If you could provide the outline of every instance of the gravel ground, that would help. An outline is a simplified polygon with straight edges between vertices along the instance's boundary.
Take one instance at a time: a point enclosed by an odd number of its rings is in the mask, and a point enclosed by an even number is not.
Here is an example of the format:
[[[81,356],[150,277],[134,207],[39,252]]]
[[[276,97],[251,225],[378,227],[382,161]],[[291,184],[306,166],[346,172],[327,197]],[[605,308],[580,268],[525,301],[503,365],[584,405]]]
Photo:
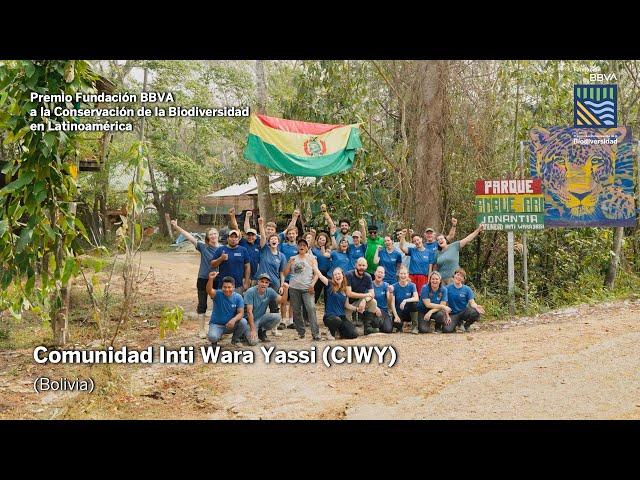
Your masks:
[[[393,368],[375,363],[324,366],[319,357],[317,363],[294,365],[264,364],[258,347],[242,347],[255,352],[255,364],[201,364],[181,366],[162,365],[98,367],[74,366],[40,366],[33,363],[30,350],[0,352],[0,418],[159,418],[268,419],[640,419],[640,302],[623,301],[592,306],[584,305],[527,318],[479,324],[472,332],[453,334],[376,334],[349,341],[324,341],[298,340],[294,330],[286,330],[271,342],[278,350],[309,349],[315,344],[318,351],[330,345],[393,346],[399,357]],[[153,280],[144,286],[146,301],[182,304],[187,313],[195,307],[195,283],[199,254],[146,252],[142,263],[153,266]],[[36,394],[30,386],[37,375],[95,376],[98,386],[93,394],[72,392]],[[170,348],[185,345],[204,346],[205,342],[196,338],[196,321],[186,319],[178,332],[163,343]],[[156,329],[142,328],[127,333],[127,340],[138,347],[159,343]],[[224,350],[237,350],[223,343]]]

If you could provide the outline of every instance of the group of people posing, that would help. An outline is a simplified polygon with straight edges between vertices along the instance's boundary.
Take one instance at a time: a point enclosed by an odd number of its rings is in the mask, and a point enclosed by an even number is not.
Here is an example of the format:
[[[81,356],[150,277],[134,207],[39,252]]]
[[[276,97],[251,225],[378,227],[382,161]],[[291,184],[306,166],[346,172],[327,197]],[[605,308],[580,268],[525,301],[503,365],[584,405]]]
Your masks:
[[[172,226],[194,244],[201,257],[197,283],[198,299],[197,311],[201,327],[200,336],[216,344],[224,334],[232,334],[231,344],[269,342],[267,331],[276,337],[283,334],[278,329],[295,328],[300,339],[304,338],[309,325],[313,340],[321,340],[315,305],[324,296],[324,325],[328,328],[327,339],[358,337],[357,326],[363,326],[363,334],[402,332],[420,333],[466,331],[485,311],[475,302],[473,291],[464,284],[466,273],[459,265],[459,251],[483,230],[482,225],[462,240],[454,241],[457,222],[453,217],[449,235],[439,234],[429,227],[421,234],[410,229],[396,229],[396,242],[389,234],[380,238],[376,224],[366,225],[364,219],[358,220],[362,231],[368,231],[367,239],[358,230],[350,232],[351,224],[347,219],[340,220],[338,229],[324,204],[321,208],[329,230],[317,232],[313,229],[301,236],[296,225],[301,211],[295,210],[286,230],[278,234],[276,224],[258,217],[259,234],[250,224],[252,211],[246,212],[243,235],[238,227],[234,209],[229,210],[231,228],[225,245],[219,243],[219,231],[214,228],[209,229],[203,242],[171,221]],[[211,319],[205,319],[208,297],[214,299]]]

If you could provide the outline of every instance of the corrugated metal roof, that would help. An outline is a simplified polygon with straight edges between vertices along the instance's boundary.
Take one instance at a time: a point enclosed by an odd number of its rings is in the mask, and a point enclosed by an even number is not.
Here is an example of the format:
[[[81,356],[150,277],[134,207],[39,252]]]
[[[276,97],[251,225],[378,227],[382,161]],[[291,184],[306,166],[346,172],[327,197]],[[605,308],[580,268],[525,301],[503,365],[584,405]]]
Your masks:
[[[251,177],[247,183],[240,184],[236,184],[215,192],[207,195],[204,197],[224,197],[237,196],[245,194],[249,191],[253,190],[257,188],[257,183],[254,177]]]
[[[233,185],[213,193],[207,195],[204,197],[227,197],[243,195],[257,195],[257,182],[254,176],[246,183]],[[286,183],[280,175],[270,175],[270,193],[283,193],[286,189]],[[315,177],[298,177],[298,181],[303,185],[308,185],[315,180]]]

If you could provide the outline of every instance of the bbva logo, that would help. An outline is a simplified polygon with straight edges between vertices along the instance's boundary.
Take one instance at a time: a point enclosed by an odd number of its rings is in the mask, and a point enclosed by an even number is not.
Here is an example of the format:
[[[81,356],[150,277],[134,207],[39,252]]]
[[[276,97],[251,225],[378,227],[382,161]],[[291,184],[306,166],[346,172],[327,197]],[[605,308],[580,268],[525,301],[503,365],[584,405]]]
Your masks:
[[[615,73],[606,74],[598,73],[591,73],[588,79],[592,82],[606,82],[617,81],[617,77],[616,77]]]

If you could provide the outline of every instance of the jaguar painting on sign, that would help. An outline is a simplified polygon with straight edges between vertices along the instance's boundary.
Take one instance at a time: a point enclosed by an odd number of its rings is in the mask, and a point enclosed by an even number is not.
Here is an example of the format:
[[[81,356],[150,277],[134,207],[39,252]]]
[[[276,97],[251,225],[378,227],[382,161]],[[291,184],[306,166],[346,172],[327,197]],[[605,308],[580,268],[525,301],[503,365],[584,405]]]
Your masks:
[[[635,226],[635,173],[631,131],[626,127],[606,129],[589,129],[554,126],[547,128],[533,128],[530,132],[529,152],[531,177],[541,179],[545,203],[545,227]]]

